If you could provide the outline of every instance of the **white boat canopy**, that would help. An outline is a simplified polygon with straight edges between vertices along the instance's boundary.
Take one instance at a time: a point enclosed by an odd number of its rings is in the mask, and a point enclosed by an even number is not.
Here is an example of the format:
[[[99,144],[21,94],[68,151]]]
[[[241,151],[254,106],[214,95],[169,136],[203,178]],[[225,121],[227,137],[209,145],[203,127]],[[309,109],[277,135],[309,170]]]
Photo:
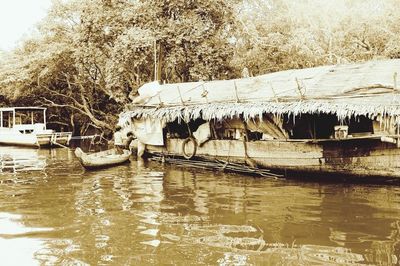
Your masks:
[[[29,112],[30,114],[30,123],[22,123],[22,121],[19,122],[19,124],[27,124],[32,125],[39,122],[35,120],[34,115],[34,113],[41,112],[43,116],[42,120],[38,123],[42,123],[46,128],[46,112],[47,108],[41,107],[1,107],[0,110],[0,128],[4,127],[5,123],[4,119],[6,118],[7,127],[12,127],[16,125],[17,119],[17,114],[23,112]],[[8,112],[8,116],[6,115]]]

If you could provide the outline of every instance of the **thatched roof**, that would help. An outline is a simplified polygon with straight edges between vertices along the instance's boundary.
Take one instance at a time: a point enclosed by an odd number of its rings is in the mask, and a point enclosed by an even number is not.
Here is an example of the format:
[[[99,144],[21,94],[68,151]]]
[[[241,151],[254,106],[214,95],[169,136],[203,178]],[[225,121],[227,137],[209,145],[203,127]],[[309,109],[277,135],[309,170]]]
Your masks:
[[[400,59],[395,60],[371,61],[363,63],[326,66],[304,69],[283,71],[254,77],[231,80],[183,83],[159,85],[154,83],[147,84],[139,89],[140,96],[127,107],[127,111],[121,114],[121,119],[140,118],[150,117],[172,121],[178,118],[187,120],[201,117],[207,120],[215,118],[219,119],[241,115],[248,119],[266,113],[280,114],[321,113],[332,113],[337,114],[339,118],[361,115],[372,117],[380,115],[390,117],[400,122],[400,84],[397,75],[400,71]]]

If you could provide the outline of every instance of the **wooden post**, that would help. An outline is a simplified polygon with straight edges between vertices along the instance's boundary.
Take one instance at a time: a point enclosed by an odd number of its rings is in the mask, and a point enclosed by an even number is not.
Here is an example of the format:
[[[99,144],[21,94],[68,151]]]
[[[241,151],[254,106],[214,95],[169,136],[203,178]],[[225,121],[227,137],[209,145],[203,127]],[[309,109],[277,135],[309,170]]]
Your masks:
[[[157,42],[158,41],[154,40],[154,81],[156,81],[158,76],[157,69],[158,71],[157,64]]]
[[[158,55],[157,68],[157,80],[161,81],[162,79],[162,70],[163,54],[163,48],[161,44],[161,42],[160,41],[158,45],[159,49]]]
[[[298,79],[297,78],[295,79],[297,84],[297,89],[299,93],[301,99],[304,99],[305,97],[305,88],[301,86],[301,85]],[[301,90],[304,89],[304,92]]]
[[[188,122],[184,121],[187,126],[188,131],[189,135],[189,137],[190,137],[194,136],[192,135],[192,131],[191,130]]]
[[[313,118],[313,139],[316,140],[316,125],[315,118]]]
[[[13,111],[12,117],[13,115],[13,128],[15,125],[15,108]]]
[[[208,98],[207,96],[208,92],[205,88],[204,84],[203,82],[202,87],[203,90],[201,96],[205,98],[206,100],[207,105],[209,103]]]
[[[180,98],[182,104],[185,105],[184,101],[183,100],[183,99],[179,86],[177,86],[178,91]]]
[[[47,129],[46,122],[46,109],[43,110],[43,115],[44,127],[45,131]]]
[[[162,106],[163,104],[163,102],[162,102],[160,93],[158,93],[159,105]]]
[[[33,126],[34,122],[34,113],[35,112],[31,111],[31,123]]]
[[[270,86],[274,96],[275,101],[278,102],[279,102],[279,98],[278,98],[276,93],[272,85],[272,82],[269,82]]]
[[[245,159],[245,163],[250,166],[252,167],[256,167],[256,163],[254,161],[248,154],[247,142],[249,141],[248,133],[248,129],[246,121],[243,119],[244,132],[243,139],[244,151]]]
[[[398,135],[399,137],[400,131],[400,125],[399,124],[400,122],[398,118],[396,119],[397,121],[397,137]],[[398,137],[397,138],[397,148],[400,148],[400,138]]]

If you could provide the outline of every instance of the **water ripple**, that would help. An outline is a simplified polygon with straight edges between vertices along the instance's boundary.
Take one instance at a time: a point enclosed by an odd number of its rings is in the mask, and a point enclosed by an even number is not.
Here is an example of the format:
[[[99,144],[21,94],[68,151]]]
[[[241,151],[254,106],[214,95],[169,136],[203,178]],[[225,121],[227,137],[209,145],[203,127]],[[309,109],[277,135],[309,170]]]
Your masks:
[[[3,161],[8,163],[11,159],[24,162],[21,156],[28,156],[45,162],[44,168],[38,171],[3,171],[0,176],[0,258],[15,259],[19,264],[66,265],[141,265],[152,264],[273,265],[356,265],[369,264],[396,265],[400,252],[400,191],[399,187],[381,186],[305,183],[300,181],[274,180],[222,173],[181,168],[149,162],[133,161],[127,164],[97,171],[84,171],[71,151],[64,149],[27,151],[0,147]],[[5,254],[6,247],[10,247],[15,253]]]

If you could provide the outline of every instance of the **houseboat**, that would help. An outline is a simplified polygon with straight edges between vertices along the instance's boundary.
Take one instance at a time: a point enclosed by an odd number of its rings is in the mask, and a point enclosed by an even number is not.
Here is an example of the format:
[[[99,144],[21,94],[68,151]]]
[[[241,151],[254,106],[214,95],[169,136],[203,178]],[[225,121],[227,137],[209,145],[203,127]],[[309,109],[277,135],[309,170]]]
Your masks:
[[[251,164],[285,173],[311,173],[323,176],[330,174],[348,175],[358,177],[381,177],[400,178],[400,90],[398,80],[400,69],[400,60],[382,60],[351,64],[343,64],[277,72],[259,76],[230,80],[169,84],[149,83],[139,88],[139,94],[120,116],[120,124],[135,132],[141,146],[150,154],[160,154],[164,156],[180,156],[190,160],[202,159]]]
[[[56,132],[53,130],[46,128],[46,108],[36,107],[10,107],[8,108],[0,108],[0,144],[7,145],[13,145],[37,147],[62,146],[67,145],[72,136],[72,132]]]

